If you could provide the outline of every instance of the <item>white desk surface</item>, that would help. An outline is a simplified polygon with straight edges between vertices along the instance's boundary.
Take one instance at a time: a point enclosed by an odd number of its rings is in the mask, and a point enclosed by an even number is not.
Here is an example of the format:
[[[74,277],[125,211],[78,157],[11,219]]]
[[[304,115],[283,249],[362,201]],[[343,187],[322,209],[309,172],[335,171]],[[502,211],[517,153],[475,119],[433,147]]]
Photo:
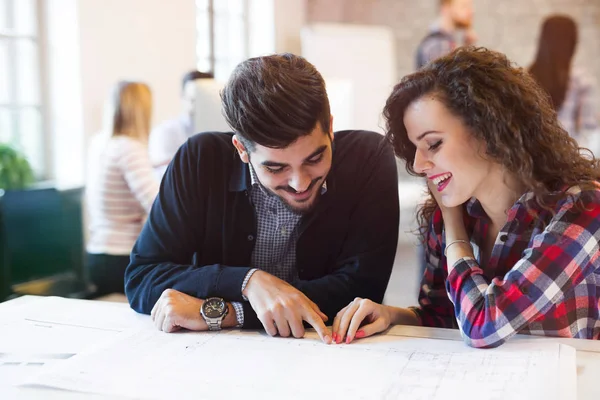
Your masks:
[[[517,335],[510,340],[515,341],[543,340],[561,343],[574,347],[577,354],[577,400],[596,400],[600,394],[600,386],[597,381],[600,370],[600,341],[556,338],[540,337],[525,335]],[[0,388],[1,399],[78,399],[82,398],[91,399],[105,399],[109,397],[41,388]],[[461,341],[460,335],[457,330],[407,326],[395,326],[387,331],[386,335]],[[20,306],[35,300],[37,296],[25,296],[0,304],[0,315],[7,312],[12,312]],[[114,296],[107,300],[113,302],[122,303],[122,307],[128,307],[123,296]]]

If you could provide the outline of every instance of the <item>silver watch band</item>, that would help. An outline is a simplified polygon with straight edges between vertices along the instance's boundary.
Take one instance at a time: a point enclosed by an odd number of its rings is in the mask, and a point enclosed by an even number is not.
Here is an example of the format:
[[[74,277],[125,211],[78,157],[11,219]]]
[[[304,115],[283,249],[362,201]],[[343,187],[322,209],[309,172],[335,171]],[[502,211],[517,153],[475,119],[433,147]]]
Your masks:
[[[216,331],[221,330],[222,319],[210,319],[212,320],[207,320],[207,323],[209,331]]]

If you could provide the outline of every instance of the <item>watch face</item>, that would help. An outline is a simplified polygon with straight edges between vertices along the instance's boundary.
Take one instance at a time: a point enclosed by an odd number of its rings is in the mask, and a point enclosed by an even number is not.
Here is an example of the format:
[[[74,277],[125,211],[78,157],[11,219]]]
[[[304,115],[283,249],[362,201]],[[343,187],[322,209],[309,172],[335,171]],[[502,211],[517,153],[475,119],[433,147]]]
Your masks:
[[[226,309],[226,303],[221,299],[215,298],[211,298],[206,300],[203,304],[203,311],[204,315],[208,318],[219,318],[225,313]]]

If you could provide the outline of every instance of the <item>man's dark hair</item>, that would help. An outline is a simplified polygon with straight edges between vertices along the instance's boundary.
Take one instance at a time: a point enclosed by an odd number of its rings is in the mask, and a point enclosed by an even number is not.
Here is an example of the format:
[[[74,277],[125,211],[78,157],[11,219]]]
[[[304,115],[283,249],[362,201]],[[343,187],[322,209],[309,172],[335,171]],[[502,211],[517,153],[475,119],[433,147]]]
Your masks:
[[[201,72],[196,70],[193,70],[188,72],[183,76],[181,86],[182,91],[183,91],[187,82],[194,81],[198,79],[211,79],[215,76],[211,75],[213,74]]]
[[[248,151],[253,151],[255,143],[272,148],[285,148],[303,136],[309,135],[319,123],[324,133],[329,133],[330,123],[330,109],[324,81],[322,77],[315,67],[302,57],[286,53],[248,59],[237,66],[221,94],[223,109],[226,120],[233,130],[237,134]]]

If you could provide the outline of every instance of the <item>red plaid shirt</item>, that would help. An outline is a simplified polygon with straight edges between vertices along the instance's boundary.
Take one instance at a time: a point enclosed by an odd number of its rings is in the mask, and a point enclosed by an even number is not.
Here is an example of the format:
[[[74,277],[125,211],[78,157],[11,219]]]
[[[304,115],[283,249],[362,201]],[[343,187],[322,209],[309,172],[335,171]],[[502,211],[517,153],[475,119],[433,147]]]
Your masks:
[[[584,191],[574,188],[568,192],[573,195],[558,202],[554,209],[555,215],[537,206],[531,193],[524,194],[507,213],[508,219],[497,238],[490,258],[484,268],[480,264],[480,250],[489,227],[489,222],[479,202],[473,199],[467,203],[465,219],[475,257],[459,259],[448,276],[446,259],[444,255],[445,243],[442,214],[439,209],[434,213],[426,250],[427,267],[423,279],[419,299],[420,307],[414,307],[424,326],[452,328],[458,326],[466,343],[475,347],[496,347],[516,333],[594,339],[600,338],[599,302],[600,298],[600,184],[597,189]],[[585,210],[574,208],[578,199],[584,200]]]

